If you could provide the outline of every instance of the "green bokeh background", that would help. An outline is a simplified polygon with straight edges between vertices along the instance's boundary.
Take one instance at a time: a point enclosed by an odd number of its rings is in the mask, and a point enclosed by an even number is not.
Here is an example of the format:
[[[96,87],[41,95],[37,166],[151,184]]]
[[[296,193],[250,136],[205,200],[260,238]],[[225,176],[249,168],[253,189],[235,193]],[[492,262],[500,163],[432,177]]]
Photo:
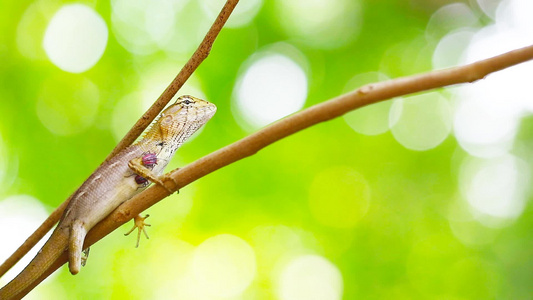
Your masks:
[[[150,209],[150,241],[142,240],[140,249],[133,248],[134,238],[121,236],[131,225],[120,229],[93,247],[87,266],[75,278],[63,267],[57,276],[36,290],[43,299],[54,295],[53,299],[156,299],[151,282],[179,276],[180,270],[167,270],[166,261],[180,254],[168,251],[156,256],[156,245],[183,243],[193,247],[216,235],[231,234],[244,240],[255,250],[258,274],[242,295],[229,299],[277,299],[278,268],[282,268],[284,260],[304,254],[317,254],[330,261],[342,274],[344,299],[531,299],[533,276],[533,209],[529,203],[518,218],[499,228],[488,228],[473,220],[465,221],[471,238],[490,242],[466,244],[455,236],[450,225],[450,209],[468,210],[459,192],[457,162],[467,156],[452,135],[437,147],[427,151],[415,151],[404,148],[389,132],[375,136],[366,136],[351,129],[341,117],[312,127],[274,144],[251,157],[228,166],[194,183]],[[78,74],[62,71],[48,60],[40,44],[47,22],[65,1],[2,1],[0,16],[0,131],[4,170],[0,199],[19,194],[32,195],[50,211],[67,198],[100,163],[117,143],[112,120],[121,99],[129,95],[132,103],[141,103],[140,94],[149,69],[157,65],[177,72],[192,52],[174,53],[161,50],[142,55],[131,53],[120,44],[111,26],[111,4],[107,1],[80,2],[94,8],[104,19],[110,32],[105,54],[91,70]],[[309,86],[305,108],[345,92],[345,85],[353,76],[363,72],[382,71],[392,78],[432,70],[431,57],[438,41],[450,29],[446,23],[433,28],[433,36],[427,34],[426,27],[431,16],[439,7],[454,2],[446,0],[358,0],[358,14],[350,26],[359,26],[356,38],[331,48],[317,46],[288,31],[278,1],[265,1],[257,16],[245,26],[223,30],[209,57],[196,72],[191,82],[219,107],[216,115],[193,142],[184,145],[170,167],[179,167],[245,136],[257,129],[242,127],[233,114],[232,95],[242,64],[257,51],[278,42],[290,44],[307,57]],[[68,116],[82,105],[70,97],[88,79],[97,87],[99,98],[94,120],[80,130],[65,135],[52,133],[40,120],[36,110],[45,86],[66,97],[50,100]],[[24,34],[33,44],[31,56],[24,55],[17,44],[22,16],[33,5],[39,5],[41,20],[34,22]],[[182,30],[204,29],[212,18],[198,12],[204,19],[190,17]],[[526,118],[522,123],[518,140],[531,146],[531,120]],[[491,23],[473,1],[465,1],[479,17],[477,27]],[[352,194],[362,199],[352,211],[339,209]],[[312,202],[330,210],[330,219],[320,219],[313,210]],[[139,115],[139,109],[125,110],[124,123],[131,124]],[[159,77],[157,86],[163,86],[172,80],[172,75]],[[75,128],[85,121],[71,118],[69,125]],[[408,56],[418,57],[410,61],[400,59]],[[189,9],[202,11],[193,3]]]

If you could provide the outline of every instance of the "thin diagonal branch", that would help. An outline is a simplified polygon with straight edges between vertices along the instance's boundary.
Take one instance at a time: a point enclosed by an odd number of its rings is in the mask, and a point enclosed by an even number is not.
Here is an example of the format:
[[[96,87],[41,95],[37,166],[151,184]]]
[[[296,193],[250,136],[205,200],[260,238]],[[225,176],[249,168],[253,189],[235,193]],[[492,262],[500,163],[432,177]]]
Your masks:
[[[529,60],[533,59],[533,45],[468,65],[390,80],[384,82],[366,85],[354,91],[306,109],[274,123],[251,135],[216,151],[182,168],[168,173],[178,183],[176,189],[181,188],[202,177],[234,162],[252,155],[271,144],[292,134],[314,125],[340,116],[352,110],[370,104],[413,93],[479,80],[489,74]],[[140,213],[169,195],[165,188],[155,185],[123,204],[98,224],[89,232],[85,241],[84,248],[90,246],[114,230]],[[68,260],[66,252],[36,281],[35,285],[44,279]]]
[[[105,160],[106,162],[123,149],[130,145],[149,125],[159,114],[162,110],[175,95],[201,63],[207,58],[214,42],[239,0],[228,0],[224,6],[208,32],[199,46],[189,60],[174,79],[156,101],[135,124],[126,135],[112,151]],[[43,222],[9,258],[0,265],[0,277],[2,276],[18,262],[25,254],[39,242],[42,238],[58,221],[72,196],[72,195],[52,212],[50,216]]]

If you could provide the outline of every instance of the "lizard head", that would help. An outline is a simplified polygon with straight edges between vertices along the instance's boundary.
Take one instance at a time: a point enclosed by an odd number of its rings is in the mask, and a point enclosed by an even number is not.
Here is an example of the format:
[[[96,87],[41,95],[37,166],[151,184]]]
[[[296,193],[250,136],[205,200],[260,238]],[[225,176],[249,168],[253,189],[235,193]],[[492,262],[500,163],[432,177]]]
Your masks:
[[[156,140],[166,145],[173,147],[178,147],[189,137],[208,121],[216,113],[216,106],[210,102],[187,95],[178,98],[175,103],[165,109],[144,137],[150,140]]]

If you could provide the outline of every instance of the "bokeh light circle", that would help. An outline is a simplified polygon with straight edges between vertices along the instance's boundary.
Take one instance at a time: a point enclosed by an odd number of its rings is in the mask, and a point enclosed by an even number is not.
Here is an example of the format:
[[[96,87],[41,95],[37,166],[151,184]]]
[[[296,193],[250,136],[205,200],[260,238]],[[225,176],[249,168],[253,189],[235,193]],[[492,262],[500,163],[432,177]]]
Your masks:
[[[2,247],[0,247],[0,261],[3,261],[17,249],[25,240],[41,223],[49,214],[39,200],[29,195],[20,194],[7,197],[0,200],[0,227],[4,229],[0,236],[2,240]],[[48,237],[46,237],[22,259],[20,263],[15,265],[2,279],[6,283],[17,275],[30,261],[37,253]]]
[[[435,92],[431,92],[395,100],[390,111],[390,116],[391,130],[395,139],[405,147],[412,150],[422,151],[431,149],[436,147],[446,139],[451,132],[452,124],[451,108],[447,100],[439,93]]]
[[[519,121],[516,114],[512,112],[510,106],[503,103],[507,98],[502,98],[498,95],[499,89],[491,85],[496,84],[491,80],[487,80],[471,86],[461,88],[458,93],[459,98],[454,118],[454,133],[461,147],[472,155],[480,157],[495,157],[500,156],[508,152],[512,146],[518,129]]]
[[[466,3],[455,2],[441,7],[433,13],[427,25],[426,34],[430,37],[440,37],[459,28],[472,28],[478,26],[478,17]]]
[[[148,55],[160,50],[172,52],[174,57],[181,54],[189,55],[202,40],[212,22],[198,1],[182,0],[111,0],[111,12],[112,28],[119,43],[130,52],[139,55]]]
[[[105,22],[100,15],[91,8],[82,4],[69,4],[63,6],[53,17],[50,21],[44,35],[43,44],[44,49],[51,62],[61,69],[73,73],[78,73],[86,71],[96,64],[103,54],[106,47],[108,36],[108,31]]]
[[[507,0],[501,2],[496,11],[496,22],[498,25],[508,27],[509,30],[514,31],[520,31],[525,37],[533,35],[533,18],[531,18],[531,11],[533,11],[533,1],[527,0]]]
[[[46,60],[48,59],[42,45],[44,33],[49,20],[47,12],[39,1],[35,1],[27,7],[18,24],[16,38],[17,47],[20,53],[27,58],[35,60]]]
[[[477,217],[480,221],[489,226],[494,225],[497,219],[513,219],[521,215],[525,207],[530,188],[529,187],[530,172],[527,163],[520,159],[511,155],[506,155],[501,157],[490,159],[469,158],[465,160],[461,166],[459,183],[463,196],[471,207],[478,213]]]
[[[239,295],[250,285],[256,274],[256,263],[255,254],[251,246],[243,240],[233,235],[225,234],[221,234],[208,239],[198,246],[194,254],[192,262],[192,271],[199,284],[203,286],[206,293],[216,296],[225,297],[231,297]]]
[[[493,19],[495,19],[496,12],[499,5],[502,1],[503,0],[477,0],[477,3],[485,15]]]
[[[290,1],[282,0],[275,1],[276,7],[276,14],[281,23],[282,28],[291,36],[313,47],[328,49],[339,47],[347,44],[356,38],[361,28],[360,23],[361,23],[360,0],[330,0],[326,1],[318,0],[294,0]]]
[[[474,34],[474,30],[459,30],[451,33],[443,37],[438,43],[433,54],[432,60],[432,64],[434,69],[442,69],[456,66],[461,63],[461,59],[466,48],[470,42]]]
[[[289,262],[283,270],[279,279],[278,297],[282,300],[341,300],[343,292],[343,281],[341,273],[336,266],[326,259],[321,256],[315,255],[305,255],[296,258]]]
[[[297,111],[303,107],[307,97],[308,84],[306,74],[300,65],[288,57],[284,55],[276,53],[267,53],[258,57],[252,57],[246,69],[240,77],[234,91],[235,104],[239,115],[243,117],[247,124],[250,124],[255,127],[261,127]]]
[[[454,236],[465,245],[473,248],[477,248],[489,245],[495,240],[498,235],[498,229],[490,228],[482,224],[475,219],[475,213],[466,201],[458,196],[458,199],[453,200],[449,203],[447,217],[450,229]]]
[[[125,96],[119,100],[116,104],[112,114],[110,126],[111,131],[116,141],[120,141],[122,138],[128,131],[131,127],[146,110],[150,106],[143,105],[142,100],[142,96],[140,92],[135,92]]]
[[[314,235],[310,232],[294,227],[290,227],[282,225],[275,225],[273,226],[259,226],[254,228],[251,233],[251,237],[255,252],[257,256],[257,260],[259,273],[271,272],[277,267],[277,263],[296,253],[307,253],[310,249],[314,249],[318,248],[319,243]]]
[[[236,6],[224,27],[231,28],[235,28],[244,26],[251,22],[257,14],[261,8],[263,4],[263,0],[246,0],[248,1],[239,2],[239,5]],[[204,8],[207,14],[211,18],[215,18],[218,14],[224,5],[226,1],[224,0],[201,0],[202,7]]]
[[[37,114],[40,120],[47,129],[53,133],[59,135],[72,135],[81,132],[93,124],[98,111],[100,96],[99,88],[87,78],[58,75],[47,80],[43,83],[41,89],[36,105]]]

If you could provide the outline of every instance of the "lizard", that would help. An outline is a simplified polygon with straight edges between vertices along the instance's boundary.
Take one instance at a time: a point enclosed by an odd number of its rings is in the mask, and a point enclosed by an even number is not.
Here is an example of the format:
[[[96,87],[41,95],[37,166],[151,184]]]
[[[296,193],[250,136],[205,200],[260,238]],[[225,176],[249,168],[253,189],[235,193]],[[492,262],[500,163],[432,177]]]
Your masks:
[[[24,270],[0,290],[0,300],[19,299],[24,296],[28,286],[47,270],[50,266],[64,251],[68,252],[68,264],[70,273],[77,274],[84,263],[83,252],[83,242],[88,231],[120,205],[147,187],[150,181],[160,185],[173,192],[164,184],[169,181],[175,185],[173,178],[162,175],[164,169],[180,146],[215,114],[216,106],[210,102],[190,96],[180,96],[173,105],[165,109],[138,142],[124,149],[111,159],[100,166],[80,187],[74,194],[53,233],[38,253]],[[135,226],[144,230],[144,217],[135,217]]]

